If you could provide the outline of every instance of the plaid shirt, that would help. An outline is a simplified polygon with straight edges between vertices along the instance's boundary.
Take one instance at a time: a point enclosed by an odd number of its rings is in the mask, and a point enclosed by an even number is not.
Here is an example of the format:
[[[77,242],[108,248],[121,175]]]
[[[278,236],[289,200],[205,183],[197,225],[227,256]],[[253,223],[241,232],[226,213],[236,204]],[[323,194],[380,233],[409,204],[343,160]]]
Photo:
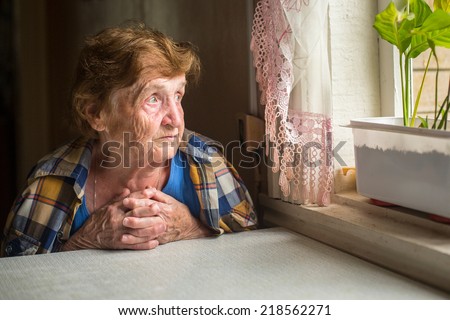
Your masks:
[[[93,141],[85,138],[78,138],[40,160],[32,170],[28,178],[26,187],[16,200],[9,214],[4,231],[1,248],[1,256],[11,256],[56,252],[69,237],[74,217],[83,199],[91,160]],[[256,227],[256,216],[250,196],[237,172],[218,150],[219,143],[185,129],[179,151],[186,153],[190,168],[190,175],[199,199],[201,211],[200,220],[218,233],[251,230]]]

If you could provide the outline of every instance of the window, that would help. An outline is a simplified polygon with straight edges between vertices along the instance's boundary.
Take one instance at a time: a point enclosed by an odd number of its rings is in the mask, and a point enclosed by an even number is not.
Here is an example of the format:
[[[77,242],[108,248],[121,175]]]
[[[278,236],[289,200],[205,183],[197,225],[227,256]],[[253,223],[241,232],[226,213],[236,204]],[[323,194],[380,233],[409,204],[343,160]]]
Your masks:
[[[374,206],[365,198],[351,190],[333,195],[333,203],[328,207],[308,207],[295,205],[261,195],[259,199],[264,212],[264,219],[267,223],[283,226],[350,253],[437,287],[450,291],[450,276],[446,270],[450,262],[450,249],[447,244],[450,237],[450,226],[436,223],[422,218],[420,213],[402,208],[393,209]],[[359,1],[357,9],[352,1],[341,0],[330,1],[329,13],[333,104],[334,138],[335,145],[341,141],[345,142],[345,146],[340,150],[339,156],[349,165],[353,164],[353,146],[351,130],[340,126],[349,124],[351,118],[379,116],[401,116],[401,97],[400,76],[397,72],[399,60],[393,47],[384,41],[379,41],[376,32],[372,27],[374,16],[388,5],[391,0],[367,1]]]

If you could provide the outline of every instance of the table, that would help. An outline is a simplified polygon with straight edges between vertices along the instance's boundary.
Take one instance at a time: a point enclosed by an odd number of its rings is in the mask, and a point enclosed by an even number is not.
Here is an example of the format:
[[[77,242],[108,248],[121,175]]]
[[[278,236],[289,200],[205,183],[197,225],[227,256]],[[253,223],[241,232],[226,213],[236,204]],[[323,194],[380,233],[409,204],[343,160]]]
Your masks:
[[[449,299],[450,294],[435,289],[283,228],[270,228],[256,231],[224,235],[217,237],[175,242],[160,246],[152,251],[122,251],[88,250],[22,257],[0,258],[0,299],[212,299]]]

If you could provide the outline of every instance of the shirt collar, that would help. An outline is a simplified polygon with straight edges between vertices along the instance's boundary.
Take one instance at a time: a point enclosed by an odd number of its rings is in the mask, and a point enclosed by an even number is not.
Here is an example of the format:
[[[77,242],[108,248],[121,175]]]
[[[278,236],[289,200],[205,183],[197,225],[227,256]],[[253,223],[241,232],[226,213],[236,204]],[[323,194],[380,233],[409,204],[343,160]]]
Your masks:
[[[80,200],[84,195],[84,190],[88,175],[92,154],[93,144],[94,140],[83,137],[80,137],[61,147],[52,153],[39,160],[35,166],[31,171],[28,177],[29,182],[37,178],[51,175],[74,179],[74,189],[77,195]]]
[[[185,129],[180,146],[180,151],[181,151],[189,155],[196,161],[200,163],[211,163],[213,160],[213,156],[217,154],[218,151],[223,152],[223,147],[220,142],[216,141],[194,132],[189,130]]]

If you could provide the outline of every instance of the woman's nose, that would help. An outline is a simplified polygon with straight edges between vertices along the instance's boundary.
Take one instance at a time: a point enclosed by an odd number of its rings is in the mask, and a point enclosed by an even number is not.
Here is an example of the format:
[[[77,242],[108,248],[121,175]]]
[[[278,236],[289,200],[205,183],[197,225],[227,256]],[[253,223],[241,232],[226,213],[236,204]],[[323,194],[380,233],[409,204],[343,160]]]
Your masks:
[[[173,99],[171,99],[171,100],[167,102],[165,110],[166,114],[164,116],[162,121],[162,125],[171,125],[175,127],[179,126],[182,122],[184,117],[183,110],[180,103],[178,101],[178,103]]]

